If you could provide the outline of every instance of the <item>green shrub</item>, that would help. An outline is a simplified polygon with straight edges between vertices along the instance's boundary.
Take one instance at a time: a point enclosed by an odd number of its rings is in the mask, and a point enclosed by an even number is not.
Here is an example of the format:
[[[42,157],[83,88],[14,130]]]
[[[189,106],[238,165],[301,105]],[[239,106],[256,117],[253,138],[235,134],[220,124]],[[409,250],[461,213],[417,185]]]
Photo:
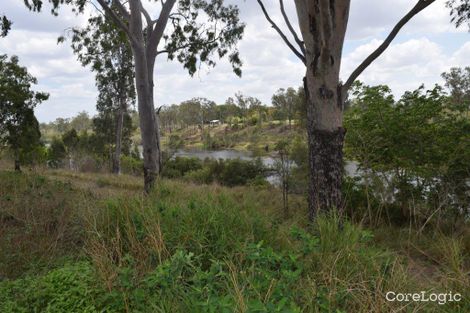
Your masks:
[[[183,147],[184,146],[184,142],[180,136],[173,134],[171,136],[170,134],[168,145],[171,149],[178,149]]]
[[[102,289],[98,287],[98,282],[95,277],[93,268],[88,262],[82,262],[81,263],[69,264],[61,268],[51,271],[43,276],[29,277],[12,281],[6,281],[0,282],[0,312],[4,313],[37,312],[53,313],[76,312],[92,313],[93,312],[107,312],[106,308],[101,297],[104,293]]]
[[[209,184],[213,182],[214,178],[211,171],[210,167],[206,167],[188,172],[187,171],[186,175],[183,177],[189,181],[199,184]]]
[[[467,210],[470,197],[467,191],[470,177],[470,120],[467,113],[468,109],[456,104],[452,98],[447,96],[442,87],[436,86],[429,91],[421,87],[414,91],[406,92],[397,102],[387,86],[370,87],[358,84],[355,89],[353,104],[345,115],[345,126],[348,130],[345,141],[345,153],[348,158],[357,162],[359,167],[364,173],[364,181],[368,182],[367,188],[385,200],[387,207],[372,207],[375,213],[385,212],[390,221],[398,225],[408,225],[413,222],[419,228],[431,218],[436,219],[443,216],[461,219]]]
[[[202,162],[199,158],[176,157],[167,161],[163,166],[163,170],[162,175],[169,178],[180,178],[184,176],[187,172],[198,170],[202,168]]]
[[[217,178],[220,183],[227,186],[246,185],[249,181],[254,179],[259,176],[264,174],[265,170],[261,160],[259,159],[252,161],[244,161],[240,159],[235,159],[231,160],[227,160],[224,162],[224,166],[223,170],[219,173]]]
[[[143,160],[137,159],[133,157],[129,156],[122,155],[121,158],[121,169],[122,173],[126,174],[135,175],[142,175],[143,173]]]
[[[231,187],[252,184],[262,186],[266,170],[260,159],[249,161],[239,159],[219,160],[207,159],[203,161],[196,158],[177,157],[166,162],[163,171],[163,176],[170,178],[184,178],[189,181],[200,184],[208,184],[215,181],[223,185]]]

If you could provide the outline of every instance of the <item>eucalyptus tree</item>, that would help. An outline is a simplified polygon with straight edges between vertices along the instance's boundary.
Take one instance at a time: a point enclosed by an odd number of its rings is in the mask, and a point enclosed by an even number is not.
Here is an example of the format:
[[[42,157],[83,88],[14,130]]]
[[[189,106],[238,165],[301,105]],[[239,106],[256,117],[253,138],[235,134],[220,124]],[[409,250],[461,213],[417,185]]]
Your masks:
[[[304,86],[307,102],[307,126],[309,153],[310,185],[309,190],[309,217],[312,221],[319,210],[341,209],[342,204],[341,187],[343,167],[343,147],[345,132],[343,125],[343,116],[344,106],[348,96],[348,91],[352,84],[363,71],[385,51],[402,28],[409,21],[436,0],[418,0],[411,10],[398,22],[380,46],[367,57],[352,73],[344,83],[340,81],[340,74],[342,53],[348,21],[351,0],[294,0],[300,31],[300,35],[296,32],[286,11],[283,0],[279,0],[280,10],[293,40],[289,38],[273,20],[269,14],[262,0],[257,0],[266,19],[292,51],[306,67],[306,73],[304,79]]]
[[[451,68],[449,72],[442,73],[442,77],[445,81],[445,87],[449,90],[450,96],[450,100],[454,106],[457,106],[468,113],[470,113],[470,67],[462,68]]]
[[[128,141],[130,130],[123,128],[131,126],[128,111],[129,107],[135,103],[136,94],[135,90],[132,52],[123,31],[118,29],[110,19],[100,15],[89,19],[87,27],[72,29],[72,41],[71,45],[79,60],[85,66],[91,66],[92,71],[96,73],[95,80],[99,94],[96,107],[99,114],[94,120],[94,125],[107,133],[111,130],[111,136],[102,136],[108,144],[114,143],[114,151],[112,155],[112,173],[119,174],[121,170],[120,162],[123,144],[123,135],[127,135],[124,139]],[[112,137],[115,139],[109,142]]]
[[[277,91],[272,97],[272,102],[273,106],[283,113],[284,120],[287,117],[289,124],[289,128],[291,128],[291,124],[296,110],[299,105],[297,104],[299,100],[303,100],[296,90],[291,87],[286,89],[282,88]]]
[[[230,97],[226,100],[225,104],[233,107],[234,106],[238,107],[238,111],[241,118],[242,117],[245,121],[245,123],[248,117],[249,113],[251,107],[257,107],[261,105],[261,101],[258,99],[254,97],[250,96],[247,96],[243,95],[240,91],[236,93],[235,93],[234,97]]]
[[[6,55],[0,55],[0,144],[5,144],[14,152],[15,170],[20,171],[21,156],[29,152],[39,145],[40,134],[38,121],[34,115],[34,107],[48,99],[49,95],[47,93],[32,91],[32,85],[37,84],[36,78],[29,74],[26,68],[19,65],[18,57],[14,56],[9,59]]]
[[[192,76],[196,72],[200,64],[204,63],[210,66],[216,66],[215,57],[228,57],[236,74],[241,75],[241,62],[236,45],[243,35],[244,25],[239,19],[239,10],[237,6],[225,5],[224,0],[182,0],[148,1],[154,5],[145,7],[143,0],[131,0],[127,1],[113,0],[98,0],[94,1],[80,0],[48,0],[53,6],[52,10],[55,15],[58,11],[58,7],[62,4],[72,5],[76,11],[83,12],[87,5],[95,5],[101,13],[108,15],[119,29],[123,31],[131,47],[134,60],[135,81],[136,85],[138,106],[143,147],[145,192],[149,192],[160,172],[160,143],[158,129],[158,120],[155,113],[154,98],[154,70],[157,56],[166,55],[171,60],[177,59]],[[39,0],[25,0],[25,4],[32,10],[39,11],[43,3]]]
[[[198,98],[194,98],[189,100],[184,101],[178,106],[179,111],[178,118],[186,127],[196,125],[200,125],[201,121],[201,103]]]
[[[160,120],[162,124],[162,128],[167,131],[171,134],[174,128],[179,124],[178,117],[179,111],[179,107],[174,104],[170,106],[164,106],[161,111],[160,114]]]

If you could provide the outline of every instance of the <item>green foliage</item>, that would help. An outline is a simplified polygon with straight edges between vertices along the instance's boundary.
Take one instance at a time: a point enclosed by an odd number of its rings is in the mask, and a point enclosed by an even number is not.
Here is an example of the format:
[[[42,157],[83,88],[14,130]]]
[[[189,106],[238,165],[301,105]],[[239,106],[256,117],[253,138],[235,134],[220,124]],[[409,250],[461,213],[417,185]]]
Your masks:
[[[395,102],[388,87],[382,86],[375,87],[359,86],[355,94],[356,98],[345,117],[345,124],[348,130],[346,137],[346,154],[348,158],[358,162],[369,188],[378,192],[369,195],[385,198],[389,206],[389,213],[397,223],[409,219],[412,213],[414,219],[424,221],[438,208],[443,208],[444,214],[454,215],[464,211],[470,199],[466,193],[470,170],[470,121],[463,106],[455,106],[452,98],[448,98],[438,86],[431,90],[426,91],[422,88],[412,92],[407,92],[399,101]]]
[[[236,44],[242,38],[245,26],[239,19],[239,10],[237,6],[231,5],[225,5],[224,1],[220,0],[200,0],[196,1],[178,0],[176,10],[180,16],[180,18],[173,19],[173,30],[170,34],[164,35],[165,45],[165,50],[168,54],[168,58],[172,60],[176,58],[192,76],[197,70],[199,65],[203,63],[213,67],[216,64],[212,56],[215,54],[217,57],[222,58],[228,54],[228,59],[231,64],[236,75],[241,76],[241,66],[242,64]],[[202,23],[199,18],[200,15],[206,15],[208,22]]]
[[[219,160],[219,164],[214,166],[215,168],[220,167],[224,167],[220,173],[215,173],[219,175],[216,179],[224,185],[230,186],[243,185],[247,183],[251,180],[255,179],[259,176],[263,176],[265,169],[260,159],[256,159],[255,161],[245,161],[238,159],[231,160],[227,160],[223,162]]]
[[[79,262],[81,263],[68,264],[58,269],[53,270],[42,276],[34,277],[29,277],[12,281],[8,281],[0,282],[0,311],[7,313],[45,312],[50,313],[79,312],[89,313],[106,312],[110,312],[96,298],[103,291],[98,287],[93,268],[86,262]]]
[[[239,10],[237,6],[227,5],[221,0],[200,0],[196,1],[178,0],[174,10],[177,17],[172,19],[172,31],[163,35],[165,42],[164,49],[158,53],[167,53],[170,60],[177,59],[192,76],[202,62],[210,66],[215,66],[214,55],[221,58],[227,55],[235,73],[240,76],[242,64],[236,44],[242,37],[245,25],[239,21]],[[70,0],[64,1],[48,0],[52,5],[52,13],[57,15],[60,6],[65,4],[71,5],[74,11],[83,12],[87,4],[86,0]],[[43,0],[25,0],[25,4],[31,11],[41,11]],[[110,5],[116,16],[122,16],[122,11],[116,6]],[[207,16],[207,22],[201,22],[200,15]],[[167,25],[162,25],[164,31]],[[90,20],[97,19],[93,16]],[[149,15],[154,15],[152,11]]]
[[[71,47],[83,66],[90,66],[95,73],[95,80],[99,94],[96,106],[99,113],[92,121],[95,138],[102,150],[99,154],[106,159],[111,159],[110,151],[114,148],[117,140],[118,132],[117,125],[121,122],[120,139],[124,154],[128,155],[131,144],[130,138],[135,127],[129,114],[129,107],[135,103],[136,93],[134,83],[134,71],[131,47],[127,42],[125,33],[117,28],[113,23],[102,16],[89,18],[87,27],[81,29],[76,27],[72,31]]]
[[[74,129],[72,129],[63,134],[62,138],[62,142],[63,142],[69,154],[70,153],[76,149],[80,140],[80,139],[76,130]]]
[[[139,159],[137,159],[131,156],[127,156],[123,155],[122,157],[121,155],[121,169],[122,173],[126,174],[135,175],[142,175],[143,173],[143,161]]]
[[[177,157],[167,161],[164,165],[163,176],[170,178],[183,178],[198,183],[210,183],[215,181],[223,185],[229,186],[246,185],[253,180],[263,177],[266,170],[263,165],[260,159],[253,161],[247,161],[239,159],[223,160],[214,160],[210,159],[202,160],[195,158]]]
[[[193,182],[199,184],[209,184],[213,182],[214,180],[213,174],[210,167],[208,166],[195,170],[190,171],[183,177],[186,179],[191,182]]]
[[[63,161],[66,157],[66,148],[64,144],[61,139],[57,138],[54,138],[50,144],[50,145],[47,152],[47,156],[48,164],[50,167],[57,168],[61,166],[63,162]]]
[[[180,148],[184,146],[184,142],[181,138],[180,136],[176,135],[170,135],[169,140],[169,141],[168,145],[170,149],[174,149],[175,150]]]
[[[16,164],[15,167],[19,167],[20,163],[24,163],[39,149],[40,139],[39,123],[34,115],[34,107],[49,98],[48,94],[31,90],[31,86],[37,83],[37,79],[30,75],[25,67],[20,67],[17,56],[12,56],[9,61],[6,55],[0,55],[0,144],[5,144],[14,152]]]
[[[0,37],[5,37],[8,33],[11,28],[12,22],[9,20],[8,20],[6,16],[2,15],[1,17],[0,15]]]
[[[305,119],[305,105],[306,101],[302,87],[296,90],[290,86],[287,90],[283,88],[279,89],[272,97],[272,103],[276,110],[275,115],[276,119],[283,120],[288,119],[290,123],[294,118],[296,118],[303,120]]]
[[[191,171],[197,170],[202,168],[202,162],[200,159],[196,158],[174,157],[176,158],[169,160],[164,164],[163,171],[163,176],[171,178],[178,178],[183,177],[187,173]]]
[[[368,312],[401,310],[403,303],[386,302],[384,294],[394,289],[404,292],[454,290],[465,293],[468,280],[465,269],[464,241],[443,238],[425,243],[443,266],[435,280],[415,280],[412,272],[405,267],[406,262],[396,254],[379,248],[373,232],[362,228],[335,214],[319,215],[314,223],[307,228],[295,220],[279,220],[275,213],[278,209],[279,196],[270,190],[187,185],[180,182],[162,180],[153,194],[143,199],[140,195],[111,198],[78,204],[76,196],[82,192],[42,177],[3,173],[0,177],[0,211],[6,207],[17,210],[33,203],[34,214],[26,214],[18,220],[44,213],[51,207],[58,208],[47,216],[58,218],[62,208],[70,207],[83,222],[79,225],[69,224],[57,227],[66,231],[39,237],[35,231],[29,238],[31,245],[25,248],[26,240],[14,240],[1,246],[0,260],[9,254],[14,265],[18,265],[18,251],[33,252],[30,261],[41,259],[32,249],[48,239],[59,238],[58,250],[62,251],[65,237],[70,246],[84,242],[86,256],[78,260],[62,262],[49,260],[33,271],[18,270],[20,277],[15,280],[1,279],[0,284],[0,312],[8,312],[223,312]],[[467,312],[468,300],[442,305],[409,303],[407,307],[411,310],[430,312]],[[0,215],[0,230],[8,224],[7,234],[17,227],[17,235],[27,233],[27,229]],[[110,187],[117,185],[116,178],[101,181]],[[400,238],[394,233],[384,230],[384,236]],[[29,228],[44,229],[36,220]],[[55,250],[39,249],[48,256]],[[404,238],[410,236],[409,229],[403,229]],[[80,174],[80,183],[86,183],[86,176]],[[5,243],[8,236],[0,236],[0,243]],[[69,237],[80,230],[80,238]],[[64,193],[64,202],[59,201],[60,192]]]

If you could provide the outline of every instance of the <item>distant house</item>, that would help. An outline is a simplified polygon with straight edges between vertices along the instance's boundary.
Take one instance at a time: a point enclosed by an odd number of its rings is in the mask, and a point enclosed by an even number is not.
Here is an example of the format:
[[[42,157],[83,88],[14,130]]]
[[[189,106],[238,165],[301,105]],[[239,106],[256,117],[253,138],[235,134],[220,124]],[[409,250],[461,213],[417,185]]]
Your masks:
[[[211,127],[212,126],[220,125],[222,124],[220,120],[212,120],[209,122]]]

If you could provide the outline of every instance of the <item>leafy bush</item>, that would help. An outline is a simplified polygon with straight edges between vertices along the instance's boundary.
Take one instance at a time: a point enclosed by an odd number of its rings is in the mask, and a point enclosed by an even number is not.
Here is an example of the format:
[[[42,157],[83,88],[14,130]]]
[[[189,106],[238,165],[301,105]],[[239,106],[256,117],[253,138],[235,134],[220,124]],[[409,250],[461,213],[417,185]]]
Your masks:
[[[200,169],[191,171],[187,173],[184,177],[186,179],[189,181],[199,184],[208,184],[212,183],[214,179],[213,174],[210,167],[206,166],[205,167]]]
[[[223,163],[223,167],[222,172],[216,173],[218,181],[222,184],[228,186],[245,185],[251,180],[263,175],[265,171],[265,169],[260,159],[253,161],[244,161],[240,159],[232,159],[234,160],[218,161]]]
[[[122,155],[121,158],[121,169],[122,173],[126,174],[135,175],[143,175],[143,161],[139,159],[134,158],[136,157]]]
[[[95,278],[93,267],[88,262],[79,262],[81,263],[68,264],[61,268],[51,271],[43,276],[29,277],[12,281],[8,281],[0,282],[0,311],[5,313],[36,312],[56,313],[73,312],[84,312],[88,313],[107,312],[106,306],[98,296],[104,293],[102,289],[98,287],[99,283]]]
[[[223,185],[232,187],[235,186],[246,185],[253,181],[257,181],[259,185],[265,174],[266,170],[260,159],[253,161],[248,161],[239,159],[219,160],[207,159],[203,161],[196,158],[177,157],[166,162],[163,171],[163,176],[170,178],[180,178],[184,177],[186,180],[201,184],[207,184],[215,181]]]
[[[57,138],[54,138],[51,143],[48,149],[48,160],[50,165],[51,163],[51,167],[57,168],[63,165],[63,161],[66,157],[66,148],[64,144],[61,139]]]
[[[180,178],[184,176],[187,172],[198,170],[202,168],[202,162],[199,158],[176,157],[167,161],[163,166],[163,170],[162,175],[169,178]]]
[[[184,146],[184,142],[180,136],[173,134],[171,136],[170,134],[168,145],[171,149],[178,149],[183,147]]]

